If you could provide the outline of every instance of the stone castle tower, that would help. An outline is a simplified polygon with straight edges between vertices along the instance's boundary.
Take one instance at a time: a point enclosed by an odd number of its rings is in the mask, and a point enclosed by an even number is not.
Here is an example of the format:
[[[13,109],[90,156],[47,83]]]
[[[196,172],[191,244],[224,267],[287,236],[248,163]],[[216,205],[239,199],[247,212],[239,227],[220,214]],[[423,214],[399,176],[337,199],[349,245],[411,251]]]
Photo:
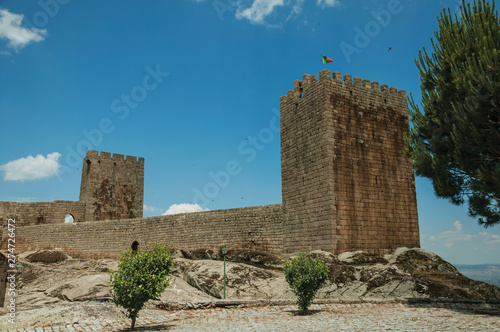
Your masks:
[[[88,151],[84,160],[79,201],[36,202],[32,203],[0,202],[0,218],[3,222],[0,249],[7,250],[7,218],[16,218],[16,226],[22,225],[16,239],[16,250],[20,252],[45,248],[61,248],[74,257],[114,257],[137,241],[141,244],[156,241],[174,242],[177,248],[185,250],[217,248],[223,243],[230,248],[251,248],[282,254],[321,250],[337,254],[347,251],[365,250],[371,253],[382,253],[401,247],[420,247],[419,232],[413,165],[404,152],[404,135],[409,129],[406,92],[348,75],[342,80],[340,73],[322,69],[319,75],[304,75],[302,80],[295,80],[294,89],[280,98],[281,128],[282,204],[151,217],[142,220],[143,204],[144,159],[105,152]],[[68,227],[64,220],[68,213],[74,216],[74,224]],[[101,224],[81,221],[103,221]]]
[[[140,158],[118,154],[111,154],[107,152],[101,152],[89,150],[83,162],[82,173],[79,201],[85,203],[85,221],[112,220],[138,218],[142,218],[143,214],[144,172],[144,158]]]
[[[280,98],[281,120],[281,144],[284,235],[283,244],[285,253],[318,249],[337,253],[349,250],[365,250],[375,252],[402,246],[419,247],[419,232],[413,166],[404,153],[404,133],[408,132],[408,121],[406,93],[393,88],[356,77],[353,82],[351,75],[344,75],[343,82],[339,72],[332,73],[326,69],[321,71],[319,81],[317,75],[304,75],[302,81],[296,79],[294,89]]]

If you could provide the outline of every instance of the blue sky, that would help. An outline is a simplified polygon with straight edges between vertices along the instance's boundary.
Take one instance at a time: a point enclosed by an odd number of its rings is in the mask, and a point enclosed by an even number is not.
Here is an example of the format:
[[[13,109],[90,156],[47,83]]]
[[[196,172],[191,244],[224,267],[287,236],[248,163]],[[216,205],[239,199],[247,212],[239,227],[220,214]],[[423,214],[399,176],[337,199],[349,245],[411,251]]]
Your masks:
[[[419,76],[414,60],[422,46],[430,49],[430,39],[437,28],[437,17],[443,7],[458,8],[459,1],[335,0],[171,0],[142,2],[121,0],[107,1],[48,0],[34,1],[0,1],[0,110],[3,124],[0,134],[0,201],[26,201],[78,200],[83,154],[90,149],[145,157],[145,216],[160,215],[168,209],[172,212],[185,211],[196,203],[203,209],[211,210],[281,203],[280,142],[275,126],[280,99],[304,73],[318,74],[322,67],[320,56],[325,54],[336,61],[325,68],[397,87],[420,99]],[[416,178],[422,247],[456,264],[500,263],[500,226],[483,229],[466,214],[466,207],[457,207],[435,197],[429,180]],[[233,172],[228,180],[217,176],[228,169]],[[368,35],[360,38],[359,30]]]

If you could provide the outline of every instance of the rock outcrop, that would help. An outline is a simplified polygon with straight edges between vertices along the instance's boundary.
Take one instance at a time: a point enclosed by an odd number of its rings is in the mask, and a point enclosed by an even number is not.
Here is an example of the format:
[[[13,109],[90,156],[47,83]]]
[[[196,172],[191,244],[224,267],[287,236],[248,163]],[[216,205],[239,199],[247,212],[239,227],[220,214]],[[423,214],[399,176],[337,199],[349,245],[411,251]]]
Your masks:
[[[484,299],[500,300],[500,288],[483,282],[470,279],[464,276],[451,264],[445,261],[437,255],[422,249],[399,248],[391,254],[380,256],[361,251],[343,253],[337,256],[324,251],[313,251],[307,254],[322,259],[330,269],[329,278],[318,292],[317,299],[374,299],[433,298]],[[287,284],[281,271],[281,266],[285,259],[271,254],[242,249],[235,251],[229,250],[226,257],[227,282],[226,296],[233,299],[264,298],[295,298]],[[177,275],[194,287],[220,299],[223,288],[223,262],[211,260],[218,257],[212,252],[204,256],[204,260],[177,259],[175,262],[178,267]],[[193,253],[183,251],[184,257],[195,257]]]
[[[470,279],[460,274],[456,268],[433,253],[420,249],[399,248],[389,255],[380,256],[361,251],[344,253],[337,256],[327,252],[314,251],[307,254],[321,258],[329,268],[329,277],[317,295],[317,299],[332,299],[385,300],[411,298],[500,299],[500,288],[483,282]],[[33,254],[20,256],[24,267],[19,284],[19,302],[24,306],[41,306],[47,303],[109,300],[109,270],[117,270],[117,262],[112,260],[73,260],[62,252],[42,251]],[[240,249],[228,251],[226,258],[226,299],[296,299],[286,282],[282,270],[282,263],[287,259],[264,252]],[[171,285],[159,300],[164,301],[185,302],[208,301],[224,298],[224,264],[215,250],[199,250],[192,252],[177,252],[173,267]]]
[[[500,288],[486,283],[470,279],[460,274],[454,266],[432,253],[421,249],[399,248],[389,255],[379,256],[360,251],[341,254],[337,256],[327,252],[314,251],[307,254],[324,260],[330,271],[328,279],[318,293],[316,299],[323,301],[369,301],[374,302],[410,299],[424,300],[432,298],[500,300]],[[121,319],[122,315],[119,309],[110,302],[109,287],[109,271],[117,269],[117,262],[113,260],[85,260],[73,259],[62,252],[42,251],[35,253],[23,253],[18,256],[24,268],[17,285],[16,302],[23,313],[22,323],[26,326],[47,322],[70,321],[101,317]],[[217,300],[223,298],[224,286],[224,265],[216,250],[198,250],[194,252],[176,251],[170,285],[160,298],[147,303],[144,311],[208,308],[226,304]],[[270,302],[295,303],[296,298],[286,283],[281,264],[288,259],[267,253],[242,249],[228,251],[226,258],[226,299],[244,302],[257,298],[261,304]],[[0,308],[0,320],[6,313],[5,308]]]

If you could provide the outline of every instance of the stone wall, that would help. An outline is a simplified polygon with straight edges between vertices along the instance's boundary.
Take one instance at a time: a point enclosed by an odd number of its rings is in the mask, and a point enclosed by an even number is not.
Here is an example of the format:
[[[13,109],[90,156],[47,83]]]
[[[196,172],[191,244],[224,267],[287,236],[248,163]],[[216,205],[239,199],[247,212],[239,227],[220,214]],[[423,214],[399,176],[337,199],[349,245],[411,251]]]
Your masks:
[[[82,167],[82,178],[79,202],[27,203],[0,202],[0,215],[5,226],[8,218],[17,218],[16,251],[50,248],[62,248],[74,257],[113,257],[136,241],[141,244],[162,239],[180,249],[217,248],[224,243],[231,248],[251,247],[278,253],[289,253],[319,249],[335,253],[346,251],[361,250],[378,253],[399,247],[419,247],[419,232],[413,169],[410,160],[405,156],[403,137],[409,128],[405,92],[383,85],[346,74],[342,81],[340,73],[321,70],[319,80],[317,75],[304,75],[302,80],[296,80],[293,89],[280,99],[281,117],[281,144],[283,204],[138,219],[142,217],[143,201],[144,159],[105,152],[88,151]],[[70,212],[77,223],[64,225],[64,216]]]
[[[284,252],[321,249],[336,253],[344,251],[363,250],[378,252],[403,246],[419,248],[419,232],[413,168],[409,159],[405,156],[403,135],[409,130],[405,92],[373,82],[345,75],[343,82],[339,71],[331,74],[329,70],[321,70],[320,77],[304,75],[302,81],[296,80],[294,88],[281,98],[281,128],[283,204],[285,213],[284,234]]]
[[[282,185],[282,193],[285,216],[284,231],[284,247],[286,252],[305,251],[318,249],[333,252],[337,246],[335,198],[333,185],[334,179],[332,164],[333,157],[332,146],[333,142],[328,143],[327,132],[334,128],[327,128],[327,97],[322,83],[318,82],[317,75],[310,76],[306,75],[303,82],[295,81],[295,90],[290,90],[287,95],[280,98]]]
[[[144,158],[140,158],[118,154],[114,154],[89,150],[83,162],[81,183],[79,200],[86,203],[86,221],[96,220],[115,220],[137,218],[142,218],[143,214],[144,170]]]
[[[81,222],[85,220],[85,203],[74,201],[62,201],[58,200],[53,202],[36,202],[32,203],[8,202],[0,202],[0,216],[1,224],[6,226],[8,219],[16,219],[16,226],[33,225],[38,225],[52,223],[64,223],[66,215],[71,214],[74,218],[74,222]]]
[[[12,202],[0,202],[0,218],[2,226],[9,218],[16,219],[17,226],[63,223],[66,215],[71,214],[74,218],[74,222],[139,218],[143,217],[144,169],[144,158],[101,152],[89,150],[83,162],[79,201],[32,202],[28,203]]]
[[[61,248],[72,257],[90,258],[116,257],[118,253],[131,247],[133,241],[138,241],[140,245],[155,241],[162,241],[179,249],[190,249],[211,248],[218,249],[220,245],[227,245],[229,249],[240,248],[253,248],[281,254],[283,245],[282,218],[282,210],[281,205],[269,205],[244,208],[162,216],[137,219],[106,221],[97,221],[69,224],[53,224],[26,226],[16,229],[16,252],[53,248]]]
[[[7,257],[1,254],[0,255],[0,307],[1,309],[4,305],[5,298],[8,292],[6,291],[7,289],[7,282],[5,282],[5,281],[7,277],[7,271],[9,270]]]

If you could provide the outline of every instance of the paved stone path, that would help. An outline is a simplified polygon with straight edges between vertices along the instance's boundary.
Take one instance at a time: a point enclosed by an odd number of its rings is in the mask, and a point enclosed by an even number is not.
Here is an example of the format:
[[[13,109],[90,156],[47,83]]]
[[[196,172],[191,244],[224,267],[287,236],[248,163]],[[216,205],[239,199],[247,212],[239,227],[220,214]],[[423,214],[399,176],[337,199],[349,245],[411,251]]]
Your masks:
[[[222,308],[195,310],[165,311],[164,315],[152,319],[142,318],[136,322],[137,331],[325,331],[462,331],[500,331],[500,304],[468,303],[425,303],[412,304],[390,303],[378,304],[366,303],[356,304],[315,304],[311,306],[312,315],[306,316],[296,316],[297,306],[275,306],[240,308]],[[93,331],[127,331],[130,323],[129,319],[118,321],[100,321],[77,324],[70,324],[63,326],[52,326],[48,324],[42,327],[32,327],[15,330],[5,330],[0,332],[14,332]]]

